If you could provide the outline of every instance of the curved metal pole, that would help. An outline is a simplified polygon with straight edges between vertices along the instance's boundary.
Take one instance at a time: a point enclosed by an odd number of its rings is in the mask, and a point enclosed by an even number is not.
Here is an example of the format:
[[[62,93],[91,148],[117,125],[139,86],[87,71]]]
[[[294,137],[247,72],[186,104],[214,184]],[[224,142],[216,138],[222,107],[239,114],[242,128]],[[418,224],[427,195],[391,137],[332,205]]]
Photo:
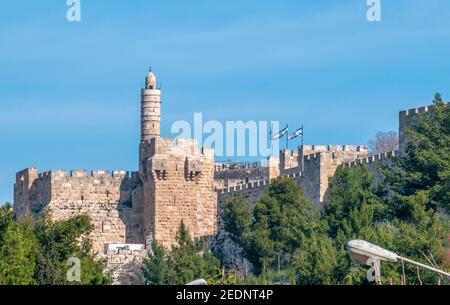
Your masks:
[[[436,272],[446,276],[450,279],[450,273],[445,272],[441,270],[434,268],[418,262],[405,258],[400,256],[400,257],[403,261],[408,262],[417,266],[419,266],[423,268],[428,269],[428,270]]]

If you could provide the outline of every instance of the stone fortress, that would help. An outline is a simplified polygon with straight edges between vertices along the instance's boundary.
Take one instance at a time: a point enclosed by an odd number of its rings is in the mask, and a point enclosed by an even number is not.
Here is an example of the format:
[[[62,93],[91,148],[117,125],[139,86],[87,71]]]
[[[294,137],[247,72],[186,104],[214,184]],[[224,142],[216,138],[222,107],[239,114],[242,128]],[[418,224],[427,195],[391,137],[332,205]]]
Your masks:
[[[217,191],[219,203],[222,198],[239,195],[243,195],[253,201],[259,198],[273,179],[280,176],[294,178],[302,187],[306,196],[321,208],[325,204],[329,180],[340,165],[350,167],[361,164],[367,164],[373,173],[377,174],[376,163],[388,164],[390,158],[405,152],[408,139],[405,131],[418,120],[419,114],[429,114],[432,110],[432,105],[399,112],[399,150],[386,152],[381,154],[369,154],[368,146],[360,145],[302,145],[293,150],[287,149],[280,150],[279,158],[268,158],[268,167],[261,167],[256,164],[216,164],[215,171],[215,184],[223,187]]]
[[[263,193],[272,180],[280,176],[293,177],[303,188],[306,196],[319,206],[325,203],[329,179],[341,163],[350,166],[362,163],[370,164],[386,159],[395,152],[370,157],[367,146],[345,145],[305,145],[293,151],[288,149],[282,150],[278,158],[269,157],[266,168],[255,164],[220,164],[214,162],[214,150],[210,148],[199,148],[196,140],[160,138],[161,112],[161,90],[157,87],[156,76],[150,71],[146,77],[144,86],[141,90],[141,137],[139,147],[139,168],[138,172],[98,170],[89,171],[83,170],[51,170],[40,174],[36,168],[27,168],[17,173],[14,188],[14,207],[17,217],[28,215],[38,217],[45,213],[55,220],[60,220],[83,214],[90,215],[94,228],[91,237],[94,251],[107,258],[108,266],[113,272],[115,283],[143,283],[139,273],[141,260],[153,241],[168,247],[175,242],[179,226],[182,220],[193,238],[205,237],[211,241],[220,236],[220,208],[223,198],[242,194],[253,202]],[[411,124],[418,113],[430,111],[427,107],[400,112],[400,150],[406,143],[404,130]]]

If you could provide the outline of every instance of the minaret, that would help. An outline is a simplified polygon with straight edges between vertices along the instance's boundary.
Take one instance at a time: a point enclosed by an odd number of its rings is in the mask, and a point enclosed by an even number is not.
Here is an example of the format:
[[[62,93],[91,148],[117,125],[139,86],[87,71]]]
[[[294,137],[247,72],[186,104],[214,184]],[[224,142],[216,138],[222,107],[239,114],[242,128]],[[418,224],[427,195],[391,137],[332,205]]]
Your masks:
[[[145,87],[141,89],[141,130],[140,153],[139,160],[140,158],[140,170],[144,169],[144,162],[148,155],[147,150],[151,139],[160,137],[161,91],[156,85],[156,78],[154,74],[150,69],[145,81]]]
[[[141,142],[147,141],[153,138],[160,137],[160,127],[161,91],[156,88],[156,77],[151,70],[146,77],[145,86],[141,91]]]

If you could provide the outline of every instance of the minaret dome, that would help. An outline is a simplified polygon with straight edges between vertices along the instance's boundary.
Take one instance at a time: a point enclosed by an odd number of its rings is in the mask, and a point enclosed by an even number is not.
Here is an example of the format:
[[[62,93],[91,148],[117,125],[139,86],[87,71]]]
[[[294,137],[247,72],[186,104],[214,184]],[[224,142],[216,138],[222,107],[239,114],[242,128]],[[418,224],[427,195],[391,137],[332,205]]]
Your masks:
[[[150,70],[148,74],[147,73],[146,82],[146,89],[155,90],[156,88],[156,77],[152,71]]]

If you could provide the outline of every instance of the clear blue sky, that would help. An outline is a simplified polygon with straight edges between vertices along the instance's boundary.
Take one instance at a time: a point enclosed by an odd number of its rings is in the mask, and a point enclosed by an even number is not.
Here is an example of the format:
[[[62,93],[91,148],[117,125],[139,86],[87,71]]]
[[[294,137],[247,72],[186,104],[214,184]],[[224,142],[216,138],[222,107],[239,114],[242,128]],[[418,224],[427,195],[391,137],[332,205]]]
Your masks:
[[[170,126],[174,120],[191,120],[194,112],[203,112],[204,120],[278,120],[291,126],[305,124],[305,142],[312,144],[364,144],[379,130],[387,131],[397,129],[398,111],[430,103],[435,92],[440,91],[446,100],[450,94],[450,0],[382,0],[382,23],[369,23],[366,19],[366,0],[314,1],[267,1],[263,0],[217,1],[140,1],[82,0],[82,23],[68,23],[65,18],[67,7],[64,0],[31,1],[0,0],[0,202],[12,201],[15,172],[27,167],[37,167],[42,171],[52,169],[115,169],[136,170],[139,138],[139,88],[150,64],[163,85],[163,136],[170,136]]]

